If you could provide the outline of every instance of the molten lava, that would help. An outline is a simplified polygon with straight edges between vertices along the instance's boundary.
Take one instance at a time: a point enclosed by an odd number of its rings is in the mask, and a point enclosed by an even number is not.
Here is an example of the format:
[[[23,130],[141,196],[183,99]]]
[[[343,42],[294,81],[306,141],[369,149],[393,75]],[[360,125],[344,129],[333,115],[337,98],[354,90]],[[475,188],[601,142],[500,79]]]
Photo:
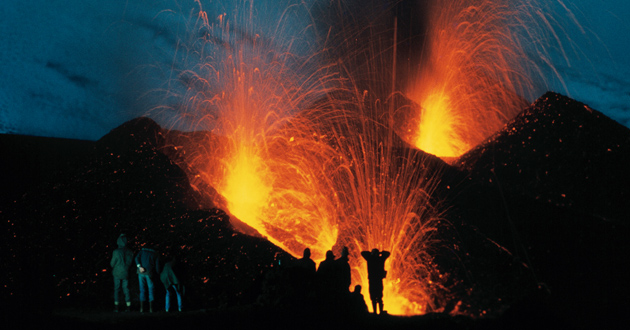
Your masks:
[[[525,96],[530,95],[535,86],[531,77],[532,65],[521,41],[532,39],[522,37],[533,31],[522,25],[526,17],[531,17],[530,6],[519,1],[499,0],[459,0],[444,2],[436,2],[430,7],[428,41],[424,56],[420,61],[420,70],[406,94],[423,108],[416,115],[417,128],[404,138],[419,148],[440,157],[458,157],[499,129],[519,111],[527,105]]]
[[[260,157],[250,150],[242,149],[237,151],[233,159],[228,159],[228,164],[232,164],[228,168],[228,172],[224,180],[223,185],[219,186],[218,191],[228,202],[228,209],[237,217],[245,221],[260,232],[265,233],[264,226],[259,218],[265,208],[267,207],[272,189],[270,183],[264,181],[268,176],[269,171]]]
[[[307,36],[311,24],[297,30],[288,23],[293,17],[310,17],[298,0],[277,5],[273,8],[258,8],[256,3],[243,1],[244,8],[220,8],[213,11],[224,13],[214,20],[200,8],[198,23],[186,54],[180,79],[186,90],[179,96],[186,103],[175,110],[199,128],[226,138],[226,145],[211,150],[201,145],[188,160],[208,186],[215,187],[226,201],[229,212],[296,257],[308,246],[315,260],[322,260],[327,250],[333,249],[338,253],[344,245],[350,249],[354,283],[368,288],[366,265],[359,253],[376,248],[390,251],[384,295],[385,308],[392,314],[412,315],[441,310],[447,298],[438,295],[442,275],[430,253],[441,212],[431,196],[439,180],[439,169],[428,167],[420,151],[408,148],[394,133],[394,115],[400,108],[391,97],[394,87],[379,84],[396,75],[377,68],[360,73],[368,82],[366,89],[355,86],[351,71],[343,63],[329,64],[318,55],[325,53],[311,47],[317,44],[285,35]],[[490,135],[526,103],[520,96],[532,86],[523,64],[523,52],[511,28],[519,9],[512,9],[508,0],[462,0],[432,5],[427,56],[421,59],[420,70],[406,95],[420,105],[414,121],[415,129],[402,137],[423,150],[441,157],[457,157]],[[365,46],[370,61],[379,56],[385,56],[381,63],[391,63],[396,56],[377,49],[383,40]]]
[[[444,90],[431,93],[425,97],[421,97],[422,101],[423,107],[419,120],[419,126],[417,129],[417,135],[415,139],[415,146],[422,150],[440,157],[458,157],[471,147],[459,133],[464,129],[460,127],[464,122],[455,111],[451,111],[451,103],[450,98]]]
[[[324,174],[327,169],[325,162],[331,158],[331,147],[318,141],[317,132],[310,133],[308,124],[293,118],[298,109],[303,109],[321,99],[327,92],[326,82],[335,80],[327,76],[327,68],[318,65],[316,55],[302,56],[298,53],[309,53],[298,38],[286,39],[275,36],[293,32],[284,17],[299,13],[304,7],[296,5],[283,8],[274,20],[279,24],[270,26],[267,14],[278,8],[253,8],[254,2],[242,7],[226,8],[216,2],[207,5],[220,7],[211,10],[223,14],[213,19],[202,9],[200,1],[199,18],[193,31],[198,31],[190,40],[183,66],[191,68],[180,73],[180,79],[186,88],[181,97],[186,103],[177,109],[181,117],[194,123],[195,129],[207,130],[225,138],[224,144],[213,149],[200,146],[188,161],[208,186],[215,188],[222,199],[214,201],[216,205],[226,205],[231,214],[253,228],[272,242],[295,256],[300,256],[305,247],[311,247],[313,258],[322,258],[337,240],[336,210],[338,206]]]
[[[383,128],[378,118],[395,109],[355,89],[351,98],[334,96],[340,79],[331,67],[317,63],[316,52],[301,58],[293,48],[300,43],[293,39],[282,43],[280,39],[262,40],[261,36],[275,34],[257,30],[268,23],[259,21],[251,9],[222,15],[215,22],[201,9],[198,30],[203,32],[201,38],[192,40],[188,58],[191,68],[179,75],[187,88],[181,95],[187,104],[177,109],[183,118],[194,118],[195,126],[225,137],[226,145],[212,149],[200,146],[188,160],[208,186],[214,187],[225,200],[230,213],[294,256],[301,256],[303,249],[309,247],[315,260],[322,260],[327,250],[348,246],[352,254],[353,282],[368,288],[366,268],[359,252],[377,247],[393,252],[387,264],[389,274],[385,281],[385,306],[391,314],[418,314],[437,309],[433,289],[427,280],[437,273],[427,249],[439,212],[430,205],[429,197],[437,179],[424,165],[417,151],[406,148],[393,132],[393,127]],[[234,33],[232,20],[243,28]],[[294,10],[300,6],[289,6]]]

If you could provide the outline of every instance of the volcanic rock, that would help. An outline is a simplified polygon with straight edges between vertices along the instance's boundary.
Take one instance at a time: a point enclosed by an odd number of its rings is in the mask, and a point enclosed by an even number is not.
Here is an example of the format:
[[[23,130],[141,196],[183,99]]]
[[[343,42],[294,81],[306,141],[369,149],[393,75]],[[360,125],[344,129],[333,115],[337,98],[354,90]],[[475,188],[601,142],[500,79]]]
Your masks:
[[[126,233],[130,240],[130,247],[135,251],[149,243],[163,254],[164,261],[176,255],[183,261],[187,270],[186,282],[193,289],[188,295],[188,308],[228,306],[238,304],[251,304],[258,298],[265,270],[273,265],[277,258],[290,256],[267,241],[235,232],[224,211],[209,206],[191,186],[186,174],[161,151],[166,147],[162,129],[150,119],[140,117],[117,128],[96,142],[12,136],[0,136],[2,152],[12,158],[3,158],[2,195],[12,197],[4,201],[1,212],[3,235],[0,245],[2,251],[0,280],[3,306],[20,313],[53,305],[111,306],[112,291],[109,261],[119,233]],[[15,190],[7,181],[25,183]],[[137,288],[137,279],[132,275],[130,287]],[[158,301],[164,297],[157,282]],[[132,299],[137,303],[137,292],[132,289]]]
[[[612,327],[625,312],[626,298],[630,292],[630,288],[625,282],[630,264],[628,239],[630,232],[627,216],[630,212],[630,206],[627,202],[630,192],[629,158],[630,152],[630,130],[584,104],[555,93],[547,93],[526,109],[492,137],[460,158],[456,166],[469,174],[468,179],[456,187],[447,204],[452,206],[450,213],[452,221],[461,221],[460,232],[464,247],[474,248],[484,241],[493,244],[513,259],[513,264],[523,266],[511,279],[516,283],[521,281],[531,288],[529,296],[536,296],[537,306],[550,306],[559,318],[576,327]],[[471,230],[477,233],[477,240],[463,233]],[[472,252],[470,258],[484,258]],[[516,285],[508,290],[515,293]]]
[[[630,196],[630,174],[628,167],[630,160],[630,130],[589,106],[552,92],[544,95],[492,137],[460,158],[458,166],[467,169],[476,178],[486,182],[497,181],[508,189],[557,206],[587,213],[606,221],[626,221],[630,206],[627,201]]]

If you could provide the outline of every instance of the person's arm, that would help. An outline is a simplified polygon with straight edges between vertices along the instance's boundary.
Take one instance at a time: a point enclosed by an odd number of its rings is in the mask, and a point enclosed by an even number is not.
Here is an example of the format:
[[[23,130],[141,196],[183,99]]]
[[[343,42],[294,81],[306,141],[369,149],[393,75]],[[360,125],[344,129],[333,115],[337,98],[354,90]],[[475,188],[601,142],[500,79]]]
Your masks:
[[[140,273],[144,273],[145,269],[142,267],[141,262],[141,255],[142,251],[141,251],[136,255],[135,260],[136,265],[139,272]]]
[[[385,259],[386,259],[390,256],[390,252],[388,251],[382,251],[381,256]]]
[[[361,255],[365,260],[368,260],[370,255],[370,252],[368,251],[363,251],[362,250]]]

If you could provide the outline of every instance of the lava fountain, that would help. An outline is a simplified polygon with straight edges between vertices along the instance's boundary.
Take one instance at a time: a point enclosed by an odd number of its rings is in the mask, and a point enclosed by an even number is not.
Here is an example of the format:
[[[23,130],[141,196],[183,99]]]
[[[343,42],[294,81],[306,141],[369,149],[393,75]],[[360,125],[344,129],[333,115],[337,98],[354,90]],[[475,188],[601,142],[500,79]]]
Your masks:
[[[536,33],[536,17],[544,19],[544,15],[531,2],[516,0],[459,0],[455,1],[433,1],[429,7],[427,39],[419,66],[419,72],[412,80],[406,94],[421,106],[403,133],[406,140],[425,151],[446,159],[460,156],[498,130],[510,119],[528,104],[527,97],[533,96],[538,83],[533,77],[537,75],[538,69],[528,52],[541,55],[542,35]]]
[[[309,127],[293,118],[298,109],[303,109],[324,97],[335,79],[317,59],[317,51],[313,51],[305,40],[296,37],[310,34],[308,24],[296,23],[296,18],[303,17],[306,9],[299,1],[288,1],[284,4],[246,1],[233,1],[222,4],[214,2],[203,8],[200,1],[194,25],[188,29],[194,32],[189,41],[182,43],[180,52],[185,54],[183,62],[188,69],[182,70],[178,77],[179,83],[185,87],[178,98],[185,101],[175,109],[179,115],[178,120],[190,122],[193,130],[204,130],[225,138],[223,144],[211,150],[200,146],[192,157],[198,176],[209,186],[214,187],[223,199],[214,201],[216,205],[225,205],[231,214],[256,230],[275,244],[296,256],[301,255],[304,247],[310,247],[314,258],[323,258],[325,253],[337,241],[337,233],[334,192],[330,191],[322,173],[325,168],[321,161],[330,158],[330,147],[321,143],[314,143],[317,133],[304,136]],[[214,18],[208,13],[220,13]]]
[[[371,95],[362,95],[357,103],[360,116],[349,135],[339,135],[335,142],[343,154],[351,161],[340,168],[336,175],[343,184],[335,188],[341,192],[341,204],[345,206],[341,217],[339,246],[348,246],[353,253],[351,262],[354,272],[353,282],[368,288],[367,265],[360,255],[360,251],[368,251],[374,248],[390,251],[391,255],[386,263],[387,275],[384,281],[384,305],[389,313],[399,315],[414,315],[440,310],[438,300],[445,297],[436,297],[441,275],[437,266],[432,263],[431,249],[434,242],[434,236],[441,213],[430,197],[439,179],[439,169],[429,167],[424,154],[409,147],[393,133],[393,127],[382,123],[382,115],[386,115],[394,98],[385,103]]]
[[[194,177],[215,188],[222,199],[215,200],[215,205],[225,205],[231,214],[255,229],[272,242],[295,256],[300,256],[305,247],[310,247],[314,259],[322,260],[327,250],[348,246],[352,253],[353,282],[368,288],[366,266],[358,253],[375,248],[390,250],[392,254],[386,265],[389,273],[385,281],[385,304],[389,313],[403,315],[419,314],[440,309],[436,295],[440,274],[430,255],[432,236],[440,213],[431,199],[431,193],[438,181],[437,172],[425,164],[424,153],[408,146],[394,134],[393,115],[399,108],[398,99],[380,81],[391,81],[392,73],[379,67],[387,62],[368,52],[378,49],[370,46],[355,53],[365,50],[372,69],[361,74],[374,84],[359,88],[353,79],[352,72],[319,60],[323,53],[295,36],[308,34],[309,28],[295,29],[295,17],[308,17],[299,1],[289,2],[277,15],[279,4],[273,3],[272,8],[256,7],[253,2],[236,1],[237,5],[229,10],[217,3],[212,3],[216,8],[200,8],[192,31],[199,31],[182,48],[186,69],[179,74],[178,81],[185,88],[178,97],[184,103],[170,108],[178,113],[179,120],[192,123],[192,130],[205,130],[223,138],[218,145],[209,137],[206,143],[199,145],[187,159],[189,167],[194,167]],[[212,20],[210,13],[221,13]]]

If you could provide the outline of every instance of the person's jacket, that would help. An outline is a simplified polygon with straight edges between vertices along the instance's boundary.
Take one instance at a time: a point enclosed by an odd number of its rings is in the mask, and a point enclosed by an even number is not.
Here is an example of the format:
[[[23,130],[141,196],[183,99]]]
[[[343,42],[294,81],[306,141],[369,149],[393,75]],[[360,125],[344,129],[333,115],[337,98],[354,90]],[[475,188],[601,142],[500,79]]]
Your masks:
[[[156,251],[150,248],[145,248],[141,249],[138,253],[135,258],[135,262],[138,270],[137,271],[138,274],[141,274],[139,268],[142,267],[146,270],[143,274],[151,276],[158,274],[159,268],[159,260],[158,255]]]
[[[131,250],[126,247],[127,239],[125,235],[121,234],[117,240],[118,248],[113,251],[112,258],[109,265],[113,268],[112,271],[113,277],[117,279],[127,279],[129,275],[129,270],[132,264],[133,260],[133,254]]]
[[[172,286],[176,286],[179,290],[181,282],[176,273],[175,267],[175,263],[172,261],[166,263],[160,275],[160,279],[164,285],[167,290]]]

